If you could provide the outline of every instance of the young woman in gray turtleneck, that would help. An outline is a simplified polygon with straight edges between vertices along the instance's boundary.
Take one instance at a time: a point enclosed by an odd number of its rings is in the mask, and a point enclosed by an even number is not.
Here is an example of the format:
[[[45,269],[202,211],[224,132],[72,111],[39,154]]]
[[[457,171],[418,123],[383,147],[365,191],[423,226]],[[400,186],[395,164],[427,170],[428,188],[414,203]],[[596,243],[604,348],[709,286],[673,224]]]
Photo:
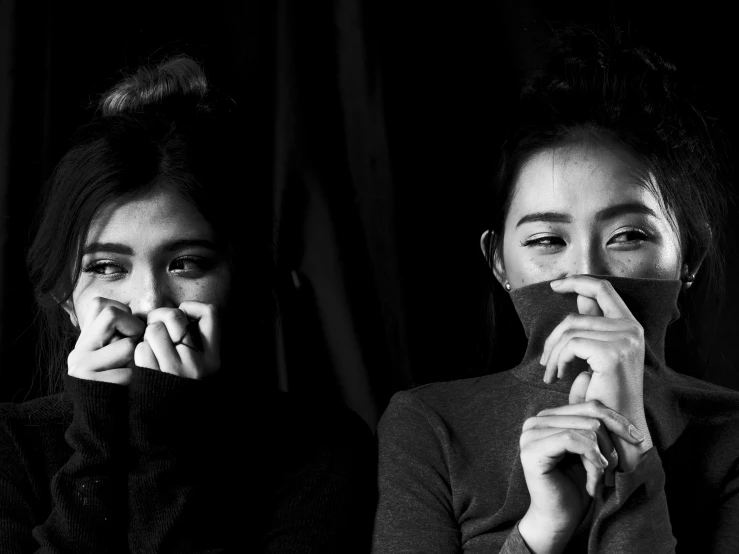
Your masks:
[[[379,424],[379,501],[373,541],[373,552],[639,553],[696,552],[739,552],[739,393],[677,373],[664,364],[666,326],[679,317],[678,295],[688,292],[698,273],[711,271],[722,215],[720,167],[704,118],[680,94],[674,67],[647,49],[632,45],[626,31],[595,32],[571,28],[559,30],[540,69],[528,74],[521,96],[520,119],[504,144],[496,184],[497,201],[490,229],[481,236],[481,248],[497,281],[509,293],[529,339],[525,357],[517,367],[480,378],[427,385],[396,394]]]

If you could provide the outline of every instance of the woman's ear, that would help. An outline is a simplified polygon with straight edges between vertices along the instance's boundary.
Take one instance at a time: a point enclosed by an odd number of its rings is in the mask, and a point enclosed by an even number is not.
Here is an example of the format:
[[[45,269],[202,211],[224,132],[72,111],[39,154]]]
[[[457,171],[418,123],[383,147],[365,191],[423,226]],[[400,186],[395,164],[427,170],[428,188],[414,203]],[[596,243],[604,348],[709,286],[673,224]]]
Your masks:
[[[498,254],[498,249],[493,248],[496,236],[493,230],[487,230],[482,235],[480,239],[480,247],[489,267],[492,267],[493,272],[496,279],[503,287],[507,281],[505,270],[502,258]],[[492,264],[490,259],[492,255]]]
[[[683,289],[686,290],[691,287],[700,268],[707,255],[713,239],[713,234],[708,224],[706,224],[706,239],[694,258],[689,267],[687,263],[682,264],[681,271],[681,279],[683,282]]]

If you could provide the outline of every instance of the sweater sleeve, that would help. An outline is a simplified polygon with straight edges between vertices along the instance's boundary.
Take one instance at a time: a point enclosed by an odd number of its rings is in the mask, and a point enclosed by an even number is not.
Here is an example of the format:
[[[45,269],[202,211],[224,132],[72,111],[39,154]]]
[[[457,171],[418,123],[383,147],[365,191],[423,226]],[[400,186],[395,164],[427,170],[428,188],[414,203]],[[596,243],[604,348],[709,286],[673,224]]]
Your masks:
[[[378,477],[378,503],[373,540],[373,553],[445,553],[462,552],[462,533],[454,512],[452,487],[447,452],[449,442],[443,422],[412,394],[400,392],[393,397],[378,426],[377,435],[379,452]],[[509,554],[530,554],[516,524],[505,542],[501,551]]]
[[[596,500],[594,520],[591,529],[588,548],[589,553],[608,553],[649,552],[653,554],[663,554],[674,553],[677,543],[672,533],[665,488],[665,474],[656,447],[647,451],[634,469],[629,473],[615,472],[615,487],[606,490],[606,494]]]
[[[126,552],[125,541],[127,520],[125,483],[126,409],[126,388],[117,385],[65,376],[66,391],[73,402],[73,419],[64,437],[72,450],[73,454],[51,479],[50,488],[53,508],[43,523],[37,524],[37,500],[27,479],[22,479],[23,468],[17,468],[19,451],[3,444],[0,466],[0,488],[2,492],[0,503],[0,546],[3,553],[29,552],[46,553],[95,553]]]
[[[428,411],[422,403],[409,393],[399,392],[394,395],[380,421],[377,429],[378,451],[378,507],[375,519],[372,553],[447,553],[461,552],[461,531],[454,515],[450,478],[444,446],[430,420]]]
[[[207,488],[206,479],[213,476],[208,467],[208,458],[214,456],[213,426],[220,424],[216,412],[218,388],[212,378],[204,380],[189,379],[150,369],[135,367],[129,387],[129,415],[130,467],[128,485],[129,527],[128,542],[131,552],[144,553],[200,553],[222,551],[205,545],[206,537],[216,535],[207,516],[213,509],[205,495]]]

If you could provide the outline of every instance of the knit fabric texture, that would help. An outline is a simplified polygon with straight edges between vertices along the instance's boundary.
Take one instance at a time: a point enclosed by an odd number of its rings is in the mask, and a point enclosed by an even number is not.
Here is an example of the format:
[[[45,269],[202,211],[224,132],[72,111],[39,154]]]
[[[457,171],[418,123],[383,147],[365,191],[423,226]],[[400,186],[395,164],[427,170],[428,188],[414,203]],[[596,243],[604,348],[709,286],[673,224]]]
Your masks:
[[[339,406],[318,406],[312,401],[277,392],[260,394],[235,389],[217,375],[204,380],[188,379],[136,366],[128,387],[65,376],[65,392],[20,404],[0,404],[0,553],[179,553],[252,552],[309,553],[368,550],[374,509],[376,453],[370,430],[356,414]]]
[[[379,500],[373,539],[373,553],[530,552],[518,531],[518,523],[529,508],[530,499],[520,460],[519,441],[524,421],[542,410],[568,404],[568,393],[581,368],[570,372],[553,385],[545,384],[539,359],[547,336],[569,313],[577,313],[576,294],[555,294],[547,281],[515,290],[510,294],[528,337],[527,352],[518,367],[484,377],[425,385],[394,395],[378,426],[379,463],[378,474]],[[664,340],[668,324],[679,316],[677,301],[680,281],[607,277],[645,331],[644,405],[653,445],[632,472],[615,474],[615,486],[604,488],[566,548],[566,552],[611,554],[712,553],[739,552],[739,393],[674,372],[664,364]]]

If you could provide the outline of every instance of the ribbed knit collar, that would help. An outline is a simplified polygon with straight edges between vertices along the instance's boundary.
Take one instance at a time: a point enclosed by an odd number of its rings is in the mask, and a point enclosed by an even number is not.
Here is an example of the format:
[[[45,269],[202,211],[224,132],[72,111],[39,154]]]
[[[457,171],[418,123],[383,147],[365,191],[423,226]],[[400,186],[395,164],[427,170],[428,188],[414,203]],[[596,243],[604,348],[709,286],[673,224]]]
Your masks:
[[[583,370],[588,368],[584,361],[576,366],[554,385],[548,385],[543,382],[544,368],[539,362],[545,341],[556,326],[570,313],[578,313],[576,293],[560,294],[551,289],[550,280],[511,291],[511,297],[527,336],[528,342],[526,353],[522,361],[512,372],[518,378],[563,392],[568,394],[575,377]],[[594,276],[610,282],[644,329],[645,339],[645,371],[659,371],[665,367],[664,342],[668,325],[681,316],[677,306],[677,298],[681,288],[681,280],[665,280]]]

